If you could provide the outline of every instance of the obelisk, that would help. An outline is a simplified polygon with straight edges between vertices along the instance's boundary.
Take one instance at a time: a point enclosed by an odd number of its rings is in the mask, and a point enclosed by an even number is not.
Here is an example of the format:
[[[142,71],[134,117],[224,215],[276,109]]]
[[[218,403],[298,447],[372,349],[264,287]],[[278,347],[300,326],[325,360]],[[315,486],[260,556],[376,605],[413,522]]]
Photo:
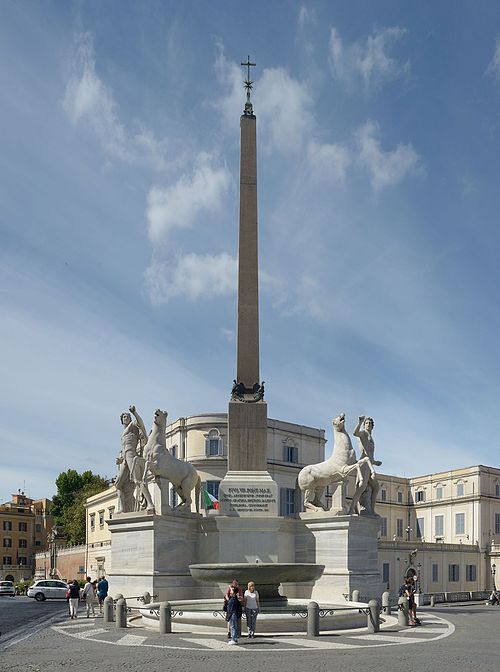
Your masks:
[[[220,485],[220,506],[222,515],[277,515],[277,487],[267,471],[267,405],[264,399],[264,385],[260,382],[259,359],[258,226],[257,211],[257,165],[256,118],[250,98],[253,83],[250,79],[250,67],[256,65],[248,61],[241,64],[247,67],[247,78],[244,83],[247,97],[243,113],[240,118],[240,139],[241,143],[238,278],[237,339],[237,358],[236,375],[228,411],[229,446],[228,451],[228,473]],[[250,494],[253,487],[257,494],[262,487],[262,497],[245,497],[245,493]]]

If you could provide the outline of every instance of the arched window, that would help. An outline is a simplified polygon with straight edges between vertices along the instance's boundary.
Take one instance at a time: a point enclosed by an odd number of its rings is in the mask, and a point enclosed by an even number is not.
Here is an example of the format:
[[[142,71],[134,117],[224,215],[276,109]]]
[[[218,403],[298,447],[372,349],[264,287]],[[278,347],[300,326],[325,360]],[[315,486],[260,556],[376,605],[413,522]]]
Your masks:
[[[221,435],[219,429],[211,429],[205,436],[206,457],[210,457],[219,456],[223,454],[223,444]]]

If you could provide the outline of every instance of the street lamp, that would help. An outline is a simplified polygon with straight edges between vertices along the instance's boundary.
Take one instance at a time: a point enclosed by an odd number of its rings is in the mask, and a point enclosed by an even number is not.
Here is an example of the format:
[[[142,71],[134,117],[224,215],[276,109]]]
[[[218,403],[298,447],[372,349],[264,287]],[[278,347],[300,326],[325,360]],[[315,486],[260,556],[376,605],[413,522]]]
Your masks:
[[[492,577],[493,584],[493,588],[496,592],[495,573],[496,575],[496,565],[494,562],[491,567]]]

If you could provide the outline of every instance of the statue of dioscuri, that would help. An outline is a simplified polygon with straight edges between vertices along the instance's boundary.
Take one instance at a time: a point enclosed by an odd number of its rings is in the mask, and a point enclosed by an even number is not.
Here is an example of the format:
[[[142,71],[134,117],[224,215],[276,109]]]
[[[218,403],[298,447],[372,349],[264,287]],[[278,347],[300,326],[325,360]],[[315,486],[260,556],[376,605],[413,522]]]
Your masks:
[[[382,462],[374,459],[375,443],[372,434],[374,423],[372,417],[359,416],[357,425],[353,433],[358,439],[361,451],[360,458],[367,458],[358,471],[356,482],[356,489],[352,499],[349,511],[350,514],[357,513],[361,515],[372,515],[376,516],[375,507],[379,484],[374,466],[380,466]]]
[[[342,413],[332,421],[334,433],[334,445],[331,457],[320,463],[304,467],[300,472],[298,478],[298,486],[304,493],[304,509],[311,511],[325,510],[326,506],[320,501],[326,487],[333,484],[335,488],[345,480],[348,474],[355,470],[359,470],[361,465],[368,461],[368,457],[363,457],[356,462],[356,454],[352,446],[351,440],[345,429],[345,413]]]
[[[119,470],[115,485],[118,496],[117,513],[126,513],[146,507],[150,510],[154,510],[154,506],[147,488],[143,482],[142,475],[143,471],[140,464],[143,446],[146,441],[147,436],[144,424],[134,405],[130,405],[129,411],[121,414],[120,419],[123,426],[121,441],[121,450],[116,461],[119,466]],[[135,421],[131,420],[133,414]]]
[[[166,426],[167,412],[157,409],[154,415],[153,426],[143,453],[145,464],[142,479],[146,483],[148,470],[156,479],[161,478],[168,480],[180,498],[180,502],[174,509],[182,511],[191,511],[192,490],[195,489],[195,500],[196,512],[199,513],[201,486],[201,477],[191,463],[173,457],[166,447]]]

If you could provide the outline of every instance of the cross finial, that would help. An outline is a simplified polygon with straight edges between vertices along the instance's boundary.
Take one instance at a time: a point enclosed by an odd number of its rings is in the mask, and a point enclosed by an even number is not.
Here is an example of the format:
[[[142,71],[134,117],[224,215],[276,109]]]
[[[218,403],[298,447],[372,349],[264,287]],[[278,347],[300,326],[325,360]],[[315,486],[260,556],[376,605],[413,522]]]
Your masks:
[[[250,67],[255,67],[257,64],[250,62],[250,58],[248,54],[247,62],[242,62],[241,66],[247,66],[247,77],[244,81],[244,87],[246,91],[247,98],[245,106],[244,114],[248,116],[253,116],[253,109],[252,104],[250,100],[250,93],[253,87],[253,83],[250,79]]]

